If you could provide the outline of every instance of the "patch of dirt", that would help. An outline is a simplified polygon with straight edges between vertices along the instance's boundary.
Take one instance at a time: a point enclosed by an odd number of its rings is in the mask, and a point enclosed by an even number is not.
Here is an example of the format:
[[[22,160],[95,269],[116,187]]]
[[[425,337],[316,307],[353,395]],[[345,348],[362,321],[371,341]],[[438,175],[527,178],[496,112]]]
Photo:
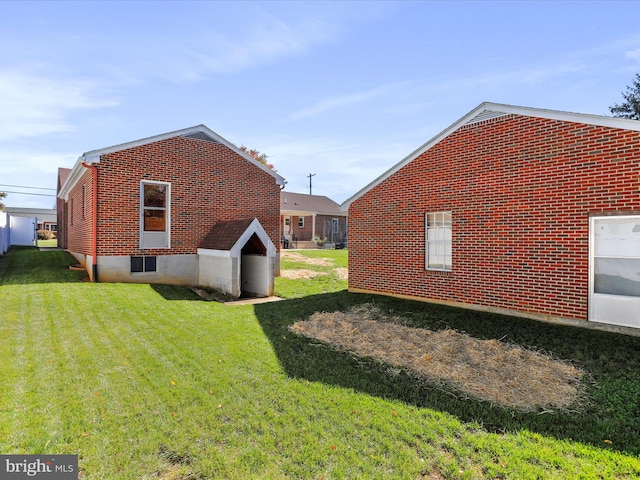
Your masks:
[[[338,267],[340,268],[335,268],[334,271],[338,276],[341,280],[348,280],[348,268],[342,267]]]
[[[585,372],[567,363],[547,355],[498,340],[482,340],[451,330],[435,332],[425,329],[407,327],[393,322],[399,320],[384,317],[377,308],[369,304],[355,307],[348,312],[316,313],[307,320],[297,322],[289,327],[292,332],[327,343],[338,349],[349,351],[357,355],[377,359],[395,367],[406,368],[432,381],[445,383],[470,396],[522,411],[533,411],[540,407],[547,409],[565,409],[579,401],[581,396],[580,383]]]
[[[334,260],[330,259],[322,258],[311,258],[289,250],[281,250],[281,257],[286,258],[291,261],[296,262],[305,263],[310,265],[325,266],[330,266],[334,264]]]
[[[294,262],[304,263],[309,265],[322,266],[331,266],[335,263],[333,259],[319,258],[311,258],[290,250],[284,250],[280,252],[282,257]],[[290,279],[307,279],[322,275],[326,275],[328,273],[315,271],[308,269],[285,269],[281,271],[281,276]],[[341,280],[348,280],[348,268],[339,267],[333,269],[333,270]]]
[[[307,279],[322,275],[326,275],[326,273],[312,270],[308,269],[289,269],[287,270],[281,270],[280,276],[284,278],[293,279]]]

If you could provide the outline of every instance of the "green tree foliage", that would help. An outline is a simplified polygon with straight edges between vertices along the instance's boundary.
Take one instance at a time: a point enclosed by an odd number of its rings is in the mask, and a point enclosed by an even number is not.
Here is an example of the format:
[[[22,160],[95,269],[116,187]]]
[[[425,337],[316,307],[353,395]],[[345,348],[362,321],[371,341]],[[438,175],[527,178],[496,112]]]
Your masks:
[[[0,211],[4,210],[5,205],[2,203],[1,199],[5,198],[8,195],[4,192],[0,192]]]
[[[250,149],[243,145],[238,148],[242,151],[250,156],[250,157],[266,166],[266,167],[274,171],[274,165],[267,162],[268,155],[261,153],[255,149]]]
[[[640,120],[640,74],[636,74],[632,86],[627,86],[626,92],[621,92],[624,100],[622,104],[616,104],[608,108],[614,117],[624,118],[636,120]]]

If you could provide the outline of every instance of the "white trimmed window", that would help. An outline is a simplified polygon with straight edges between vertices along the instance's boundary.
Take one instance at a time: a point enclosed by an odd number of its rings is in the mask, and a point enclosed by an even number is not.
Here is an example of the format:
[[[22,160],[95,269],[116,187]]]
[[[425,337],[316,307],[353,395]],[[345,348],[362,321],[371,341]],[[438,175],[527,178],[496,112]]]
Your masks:
[[[438,212],[426,213],[425,218],[426,233],[425,238],[425,258],[426,256],[425,267],[428,270],[432,270],[451,271],[452,267],[452,212]]]
[[[142,181],[140,188],[140,214],[141,248],[169,248],[170,244],[170,184],[165,182],[160,182]]]
[[[298,227],[300,228],[304,228],[305,224],[304,217],[298,217]]]

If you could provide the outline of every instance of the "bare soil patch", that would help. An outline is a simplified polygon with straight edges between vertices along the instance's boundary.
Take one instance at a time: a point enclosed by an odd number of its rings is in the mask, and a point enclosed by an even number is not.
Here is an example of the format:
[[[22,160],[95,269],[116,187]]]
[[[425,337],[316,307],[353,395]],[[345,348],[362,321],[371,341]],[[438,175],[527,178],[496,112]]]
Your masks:
[[[338,276],[341,280],[348,280],[348,268],[342,267],[337,267],[339,268],[335,268],[334,271]]]
[[[312,278],[317,276],[326,275],[325,272],[316,271],[308,269],[288,269],[284,270],[281,270],[280,275],[281,277],[291,279],[307,279]]]
[[[581,380],[585,372],[567,363],[548,355],[498,340],[482,340],[451,330],[435,332],[425,329],[408,327],[396,323],[399,319],[386,318],[372,304],[355,307],[348,312],[316,313],[307,320],[297,322],[289,327],[292,332],[327,343],[335,348],[348,351],[360,356],[374,358],[395,367],[405,368],[432,381],[449,384],[464,394],[483,400],[522,411],[530,411],[538,409],[565,409],[576,404],[581,398]]]
[[[305,263],[310,265],[325,266],[330,266],[334,264],[334,262],[332,259],[320,258],[311,258],[289,250],[281,250],[281,256],[295,262]]]
[[[293,251],[287,250],[283,250],[281,253],[282,257],[286,258],[291,261],[317,266],[331,266],[335,263],[333,259],[319,258],[310,258]],[[280,271],[282,277],[290,279],[307,279],[322,275],[326,275],[326,272],[320,272],[307,269],[284,269]],[[341,280],[348,280],[348,268],[339,267],[332,269]]]

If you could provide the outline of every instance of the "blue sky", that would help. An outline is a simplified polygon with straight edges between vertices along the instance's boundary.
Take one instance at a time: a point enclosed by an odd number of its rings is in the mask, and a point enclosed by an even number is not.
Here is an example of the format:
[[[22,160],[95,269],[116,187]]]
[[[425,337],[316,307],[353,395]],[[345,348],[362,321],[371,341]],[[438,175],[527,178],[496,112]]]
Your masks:
[[[313,192],[341,202],[484,101],[608,116],[608,107],[622,100],[621,93],[640,70],[640,3],[631,1],[509,2],[366,1],[348,2],[153,2],[32,2],[0,1],[0,190],[50,194],[54,191],[13,188],[5,185],[55,188],[57,167],[71,167],[84,152],[204,123],[229,141],[264,152],[287,182],[286,191],[308,193],[309,173],[313,176]],[[4,201],[7,206],[52,207],[55,198],[11,193]]]

